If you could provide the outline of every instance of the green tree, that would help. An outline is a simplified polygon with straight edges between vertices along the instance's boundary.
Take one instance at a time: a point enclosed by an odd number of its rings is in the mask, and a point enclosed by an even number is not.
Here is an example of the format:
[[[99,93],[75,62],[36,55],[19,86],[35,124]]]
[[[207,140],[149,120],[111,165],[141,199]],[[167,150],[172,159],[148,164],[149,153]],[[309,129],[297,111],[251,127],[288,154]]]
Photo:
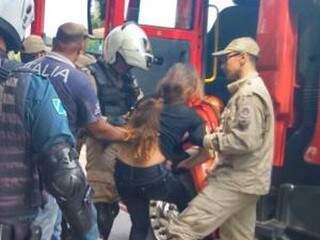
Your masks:
[[[105,4],[106,4],[105,0],[91,0],[94,1],[94,7],[95,8],[91,9],[91,13],[92,27],[94,30],[95,28],[99,28],[103,27],[104,23],[105,13]]]

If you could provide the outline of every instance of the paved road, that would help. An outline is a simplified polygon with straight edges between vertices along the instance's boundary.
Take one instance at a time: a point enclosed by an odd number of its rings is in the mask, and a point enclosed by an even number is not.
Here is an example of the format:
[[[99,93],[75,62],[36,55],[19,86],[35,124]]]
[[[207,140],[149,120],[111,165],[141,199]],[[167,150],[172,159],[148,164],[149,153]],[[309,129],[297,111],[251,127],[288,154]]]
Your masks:
[[[128,240],[129,238],[129,234],[131,226],[131,222],[127,213],[121,210],[118,216],[115,220],[114,225],[111,232],[111,236],[110,236],[109,240]]]

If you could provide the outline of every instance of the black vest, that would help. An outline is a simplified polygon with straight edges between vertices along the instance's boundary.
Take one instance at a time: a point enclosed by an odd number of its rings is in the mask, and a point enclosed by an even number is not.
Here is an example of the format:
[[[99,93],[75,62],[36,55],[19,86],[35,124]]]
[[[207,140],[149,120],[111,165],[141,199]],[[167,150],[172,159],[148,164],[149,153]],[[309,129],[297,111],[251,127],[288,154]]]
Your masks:
[[[24,71],[14,70],[13,63],[7,60],[1,61],[5,63],[0,68],[0,143],[0,221],[5,221],[16,217],[28,215],[34,213],[35,209],[41,204],[41,198],[38,172],[34,162],[32,160],[31,141],[32,141],[30,133],[27,130],[24,122],[25,118],[24,103],[25,96],[29,85],[32,78],[32,74]],[[8,74],[6,77],[6,70]]]
[[[136,86],[135,79],[130,73],[122,76],[123,85],[119,85],[116,75],[115,71],[108,65],[103,62],[103,60],[98,60],[97,63],[90,65],[89,68],[96,80],[98,93],[98,97],[101,109],[103,115],[109,117],[109,119],[113,117],[118,117],[123,115],[129,112],[134,106],[140,93],[140,89]]]

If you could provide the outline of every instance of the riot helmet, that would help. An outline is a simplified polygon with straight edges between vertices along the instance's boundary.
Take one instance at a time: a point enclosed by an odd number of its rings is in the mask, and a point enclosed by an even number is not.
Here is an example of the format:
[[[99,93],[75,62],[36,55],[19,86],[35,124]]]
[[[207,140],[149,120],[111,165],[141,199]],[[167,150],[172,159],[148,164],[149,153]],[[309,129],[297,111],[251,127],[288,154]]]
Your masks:
[[[118,26],[111,31],[107,36],[105,40],[104,49],[104,59],[108,64],[112,64],[116,62],[117,54],[120,54],[125,61],[127,65],[143,69],[148,70],[153,60],[153,56],[151,47],[150,42],[147,36],[143,30],[139,26],[133,22],[127,22],[122,25]]]
[[[25,31],[31,24],[34,19],[34,0],[0,0],[0,35],[5,39],[7,46],[8,51],[12,50],[16,51],[20,49],[25,33]]]

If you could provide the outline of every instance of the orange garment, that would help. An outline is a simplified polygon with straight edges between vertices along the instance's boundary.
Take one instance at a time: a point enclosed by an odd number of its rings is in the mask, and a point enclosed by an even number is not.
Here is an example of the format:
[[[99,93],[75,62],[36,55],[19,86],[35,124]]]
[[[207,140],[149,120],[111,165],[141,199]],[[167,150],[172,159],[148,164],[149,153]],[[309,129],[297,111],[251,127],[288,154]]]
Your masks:
[[[218,127],[219,123],[220,114],[223,109],[224,105],[222,101],[218,98],[214,96],[207,96],[202,100],[196,97],[190,97],[187,103],[188,106],[194,108],[199,115],[205,122],[208,130],[211,132],[217,127]],[[206,161],[193,167],[192,171],[191,171],[196,189],[199,192],[206,184],[206,180],[208,172],[214,168],[215,161],[212,157]],[[187,143],[184,148],[190,147],[191,145]]]

